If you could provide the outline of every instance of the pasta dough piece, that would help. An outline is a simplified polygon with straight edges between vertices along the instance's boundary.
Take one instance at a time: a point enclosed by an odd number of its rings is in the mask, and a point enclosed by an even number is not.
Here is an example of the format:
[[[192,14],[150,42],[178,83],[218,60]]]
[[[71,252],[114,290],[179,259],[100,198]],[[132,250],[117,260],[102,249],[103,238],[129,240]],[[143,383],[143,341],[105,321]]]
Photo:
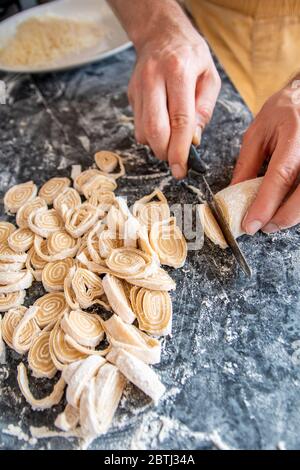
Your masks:
[[[63,229],[63,221],[60,216],[58,212],[54,209],[48,209],[42,208],[36,210],[29,215],[28,220],[28,225],[32,232],[41,237],[47,238],[53,233],[59,230]]]
[[[131,278],[127,278],[127,282],[136,286],[142,287],[153,290],[164,291],[168,291],[176,289],[176,284],[174,281],[164,269],[158,268],[156,272],[148,276],[143,277]]]
[[[169,292],[163,291],[157,291],[135,287],[131,289],[131,303],[137,316],[139,327],[142,330],[150,334],[157,336],[161,336],[171,334],[172,324],[172,303]]]
[[[0,363],[1,365],[3,360],[4,362],[5,358],[5,344],[3,340],[2,327],[2,318],[0,314]]]
[[[17,225],[21,228],[28,228],[28,219],[32,212],[34,212],[38,209],[48,209],[47,204],[45,200],[39,197],[37,197],[32,200],[22,205],[19,209],[17,213],[16,218]]]
[[[69,271],[74,264],[73,260],[67,257],[66,259],[49,263],[45,266],[42,272],[42,281],[44,288],[47,292],[64,291],[64,281]]]
[[[139,359],[123,349],[115,349],[113,348],[106,357],[108,361],[116,365],[118,368],[127,379],[139,388],[146,394],[151,397],[154,402],[157,403],[165,391],[165,387],[160,380],[156,373],[146,364]]]
[[[58,370],[63,370],[64,366],[85,358],[86,356],[71,346],[67,343],[65,338],[65,334],[60,325],[60,319],[51,332],[49,343],[50,353],[53,362]]]
[[[53,202],[53,206],[59,213],[64,220],[67,213],[70,209],[74,209],[79,207],[81,204],[81,198],[78,192],[73,188],[67,188],[55,198]]]
[[[122,159],[118,154],[108,151],[99,151],[94,156],[96,164],[100,170],[104,175],[108,174],[115,179],[117,179],[125,175],[125,168]],[[119,171],[113,174],[113,172],[119,167]]]
[[[78,238],[87,233],[90,228],[96,223],[100,215],[100,210],[96,207],[86,202],[80,206],[70,210],[66,213],[65,218],[65,228],[68,233],[74,238]]]
[[[71,182],[69,178],[61,177],[54,177],[46,182],[41,188],[39,192],[39,197],[43,198],[46,202],[46,203],[50,205],[53,204],[54,199],[60,194],[69,186],[70,186]]]
[[[37,336],[34,340],[30,348],[28,356],[28,364],[30,368],[33,372],[33,376],[39,378],[45,377],[48,378],[52,378],[56,375],[57,370],[51,358],[49,347],[50,332],[44,331]]]
[[[0,275],[0,294],[4,294],[16,292],[29,288],[32,285],[33,279],[31,272],[27,270],[22,271],[9,273],[10,272],[4,273],[0,273],[2,276],[3,274],[8,281],[7,285],[1,285],[1,277]]]
[[[65,382],[61,377],[59,380],[54,386],[52,393],[48,396],[42,399],[35,399],[31,392],[29,388],[29,384],[25,365],[21,362],[18,366],[18,373],[17,377],[19,386],[22,393],[26,400],[31,406],[33,410],[42,410],[51,408],[56,405],[61,401],[64,391],[65,386]]]
[[[149,239],[153,250],[157,253],[161,263],[175,268],[179,268],[183,266],[186,260],[187,254],[187,245],[184,237],[180,229],[176,224],[176,219],[173,217],[153,224],[150,232]]]
[[[14,292],[6,294],[0,294],[0,312],[5,312],[13,308],[15,308],[21,306],[24,301],[26,293],[25,289],[20,291]]]
[[[27,259],[27,253],[17,253],[12,250],[7,243],[0,243],[0,262],[9,263],[16,263],[14,262],[21,263],[25,263]]]
[[[156,263],[153,260],[151,256],[145,253],[140,250],[132,248],[116,248],[118,249],[113,249],[110,255],[106,260],[106,263],[109,269],[114,273],[116,277],[120,277],[129,281],[132,278],[148,276],[152,274],[157,271],[158,267]]]
[[[36,281],[40,282],[42,279],[42,272],[47,263],[47,262],[39,257],[35,250],[34,246],[29,250],[26,262],[26,268],[31,272],[34,277]],[[46,244],[46,240],[43,241],[44,247]]]
[[[21,320],[26,312],[27,308],[23,306],[19,306],[21,307],[12,308],[7,312],[5,314],[3,318],[2,325],[2,336],[6,344],[12,349],[13,349],[12,339],[13,337],[14,330]]]
[[[7,241],[9,237],[16,229],[16,227],[12,224],[8,222],[2,221],[0,221],[0,243],[7,243]]]
[[[33,244],[34,238],[34,234],[30,229],[26,228],[20,228],[16,230],[15,230],[9,237],[7,241],[11,249],[18,253],[21,253],[26,251],[30,249]]]
[[[147,335],[134,326],[125,323],[116,315],[112,315],[107,321],[101,321],[110,343],[115,348],[120,348],[129,352],[148,364],[155,364],[160,362],[161,352],[161,345],[158,340]]]
[[[88,313],[81,311],[72,311],[65,314],[61,322],[61,326],[65,333],[72,337],[76,341],[80,344],[84,346],[91,347],[95,347],[102,341],[104,336],[104,332],[99,318],[97,315]]]
[[[97,376],[92,378],[90,383],[84,389],[80,401],[80,421],[82,432],[84,436],[94,438],[107,432],[111,424],[114,415],[119,403],[126,384],[126,380],[114,365],[106,363],[99,370]]]
[[[122,281],[114,276],[107,274],[102,281],[102,285],[105,293],[112,308],[114,312],[118,315],[127,323],[132,323],[135,319],[135,315],[132,309],[129,301],[126,294]]]
[[[256,197],[262,182],[263,178],[261,177],[236,184],[228,187],[222,190],[215,195],[225,218],[234,237],[237,238],[245,233],[242,228],[242,222],[251,204],[252,204]],[[213,243],[219,245],[223,250],[228,246],[224,238],[216,220],[208,206],[204,204],[199,206],[199,215],[205,234]]]
[[[168,203],[166,198],[162,192],[158,189],[156,189],[149,195],[145,196],[139,200],[134,203],[133,210],[133,215],[138,218],[138,220],[150,230],[153,224],[160,221],[170,218],[170,211]]]
[[[58,415],[54,423],[56,427],[65,432],[68,432],[74,430],[77,426],[79,422],[79,410],[68,404],[67,404],[63,412]]]
[[[20,320],[15,327],[13,331],[12,342],[12,346],[19,354],[23,354],[27,352],[30,348],[35,338],[40,334],[40,330],[35,320],[37,312],[37,307],[31,306],[22,316]]]
[[[51,292],[37,299],[33,306],[39,307],[37,312],[36,319],[37,324],[40,328],[44,328],[57,322],[65,313],[69,311],[69,308],[64,295],[62,292]]]
[[[31,181],[25,183],[16,185],[9,189],[6,193],[4,197],[4,202],[5,210],[10,213],[15,214],[20,208],[22,206],[26,203],[33,200],[37,194],[37,188],[35,184]]]
[[[73,407],[78,408],[80,396],[85,386],[98,371],[102,365],[106,363],[105,359],[97,355],[92,355],[87,358],[82,362],[69,381],[66,394],[67,402],[73,406]]]

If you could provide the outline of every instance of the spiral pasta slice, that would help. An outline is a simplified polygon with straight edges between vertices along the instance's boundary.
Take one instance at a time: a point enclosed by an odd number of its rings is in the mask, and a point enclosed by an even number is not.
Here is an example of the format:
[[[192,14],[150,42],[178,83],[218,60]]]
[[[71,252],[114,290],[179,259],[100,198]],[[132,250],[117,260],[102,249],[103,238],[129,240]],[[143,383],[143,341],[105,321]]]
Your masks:
[[[153,224],[149,237],[151,245],[158,255],[161,263],[176,268],[183,267],[187,256],[187,244],[181,231],[176,224],[176,219],[172,217],[172,218]]]
[[[2,221],[0,221],[0,243],[7,243],[7,241],[9,237],[16,229],[16,227],[12,224],[8,222]]]
[[[133,210],[133,215],[138,218],[138,220],[150,230],[152,226],[155,222],[159,222],[166,219],[170,219],[170,211],[169,206],[167,200],[163,194],[159,189],[155,189],[150,195],[145,196],[139,200],[134,203]]]
[[[73,260],[67,257],[66,259],[53,262],[47,263],[42,272],[42,281],[44,288],[47,292],[64,291],[64,281],[70,270],[74,264]]]
[[[146,394],[151,397],[154,402],[157,403],[165,391],[165,387],[160,380],[158,376],[149,366],[139,359],[123,349],[117,348],[118,349],[113,348],[107,355],[107,360],[117,366],[121,373],[131,382],[139,388]]]
[[[94,206],[98,207],[105,212],[108,212],[110,209],[115,203],[115,196],[114,192],[110,191],[106,191],[104,192],[100,190],[97,190],[92,193],[88,200],[89,203]]]
[[[73,209],[78,208],[81,204],[81,198],[78,192],[73,188],[67,188],[54,199],[53,204],[54,210],[55,208],[64,220],[67,213],[70,209]]]
[[[42,208],[38,209],[30,214],[28,220],[28,225],[31,231],[38,235],[42,237],[47,238],[53,233],[59,230],[63,229],[64,225],[63,221],[60,216],[58,212],[54,209],[48,209]]]
[[[82,205],[74,209],[70,209],[67,213],[65,217],[65,228],[73,238],[78,238],[85,234],[97,221],[99,217],[100,213],[97,207],[93,206],[88,203],[83,203]]]
[[[23,306],[19,306],[19,307],[12,308],[8,311],[5,314],[2,321],[2,336],[5,342],[9,347],[13,349],[13,347],[12,340],[14,331],[16,327],[23,317],[27,310],[27,308]]]
[[[58,319],[62,317],[65,313],[69,311],[69,308],[64,295],[62,292],[51,292],[37,299],[33,306],[39,307],[37,314],[35,318],[37,323],[40,328],[44,328],[57,322]]]
[[[137,357],[147,364],[155,364],[160,362],[161,352],[161,344],[158,340],[149,336],[141,331],[137,327],[125,323],[116,315],[112,315],[108,320],[102,321],[102,325],[106,334],[110,344],[115,348],[120,348],[124,349]]]
[[[83,194],[83,187],[88,181],[90,179],[94,176],[99,175],[101,175],[100,171],[97,169],[91,169],[81,172],[74,180],[74,187],[78,192],[79,194]]]
[[[131,301],[138,320],[139,328],[148,333],[157,336],[161,336],[171,334],[172,322],[172,302],[169,293],[165,291],[155,291],[142,288],[134,288],[131,291]]]
[[[39,257],[37,253],[36,252],[34,247],[33,247],[29,250],[26,262],[26,269],[30,271],[34,277],[36,281],[41,281],[42,279],[42,272],[47,263],[46,261]],[[41,246],[46,246],[46,240],[44,240]]]
[[[6,294],[10,293],[15,292],[29,288],[32,284],[33,280],[33,277],[30,271],[26,270],[22,270],[22,271],[10,273],[8,272],[4,273],[0,273],[0,275],[4,274],[8,283],[5,285],[1,285],[1,276],[0,277],[0,294]]]
[[[108,151],[99,151],[94,155],[95,162],[97,166],[104,175],[108,174],[115,179],[117,179],[125,175],[125,168],[122,159],[118,154]],[[119,167],[119,171],[114,173],[113,172]]]
[[[25,183],[16,185],[9,189],[6,193],[4,197],[4,204],[6,212],[14,214],[18,211],[21,206],[28,202],[33,200],[37,194],[37,188],[35,184],[31,181]]]
[[[64,230],[58,230],[50,235],[45,244],[43,239],[36,234],[34,241],[34,245],[35,251],[40,258],[47,262],[63,260],[66,258],[72,258],[76,255],[81,243],[80,239],[76,240],[67,232]]]
[[[95,347],[102,341],[104,336],[104,332],[100,321],[98,316],[94,314],[87,313],[79,310],[75,311],[72,311],[64,314],[64,316],[61,321],[61,327],[67,335],[71,336],[72,338],[80,344],[87,347]]]
[[[136,286],[143,287],[148,289],[162,291],[166,291],[175,290],[176,284],[174,281],[164,269],[158,268],[156,272],[150,275],[145,277],[135,278],[127,278],[127,282]]]
[[[5,312],[11,309],[21,306],[24,301],[26,293],[25,290],[21,290],[16,292],[5,294],[0,294],[0,312]]]
[[[32,212],[34,212],[38,209],[47,209],[47,204],[45,200],[39,197],[35,197],[33,200],[26,203],[22,205],[19,209],[17,213],[16,218],[17,225],[21,228],[28,228],[28,219]]]
[[[101,191],[105,192],[110,191],[114,191],[117,187],[117,185],[115,181],[112,177],[106,176],[105,176],[99,172],[101,174],[97,174],[93,176],[85,182],[82,186],[82,191],[87,200],[88,199],[90,198],[94,191]]]
[[[50,332],[44,331],[37,336],[34,340],[30,348],[28,356],[28,364],[33,373],[33,377],[41,378],[45,377],[48,378],[52,378],[56,375],[57,370],[51,358],[49,347]]]
[[[56,197],[60,194],[69,186],[70,186],[71,182],[69,178],[61,177],[54,177],[47,181],[41,188],[39,192],[39,197],[43,198],[47,203],[47,204],[51,205]]]
[[[11,249],[7,243],[0,243],[0,262],[9,263],[25,263],[27,258],[27,253],[17,253],[13,250]]]
[[[60,320],[59,320],[50,334],[49,346],[51,358],[54,364],[58,370],[63,370],[64,366],[85,358],[87,355],[83,354],[68,344],[65,339],[65,334],[60,325]]]
[[[40,330],[35,320],[37,312],[37,307],[30,307],[25,313],[15,327],[13,331],[12,342],[13,349],[20,354],[26,353],[30,348],[35,337],[37,337],[40,332]]]
[[[29,385],[25,364],[21,363],[18,366],[18,373],[17,377],[19,386],[22,393],[26,400],[31,406],[33,410],[43,410],[51,408],[56,405],[61,401],[64,392],[65,386],[65,382],[61,377],[58,381],[54,386],[52,393],[48,396],[44,398],[40,399],[35,399],[30,390]]]
[[[30,249],[33,244],[34,238],[34,234],[30,229],[26,228],[20,228],[16,230],[9,236],[9,237],[7,241],[10,248],[14,251],[18,253],[21,253],[26,251]]]
[[[80,307],[85,309],[97,303],[103,305],[103,303],[100,299],[104,292],[101,279],[95,274],[87,270],[88,269],[78,268],[75,272],[73,277],[71,283],[75,298],[77,302]]]
[[[132,248],[116,248],[118,249],[113,249],[106,261],[108,267],[116,277],[120,277],[129,281],[132,278],[148,276],[156,272],[158,268],[157,264],[153,261],[152,257],[140,250]]]
[[[119,279],[109,274],[106,274],[102,281],[102,285],[105,293],[108,299],[110,305],[115,313],[121,317],[126,323],[132,323],[135,319],[135,315],[132,309],[129,301],[126,295],[126,292],[124,288],[124,283]]]

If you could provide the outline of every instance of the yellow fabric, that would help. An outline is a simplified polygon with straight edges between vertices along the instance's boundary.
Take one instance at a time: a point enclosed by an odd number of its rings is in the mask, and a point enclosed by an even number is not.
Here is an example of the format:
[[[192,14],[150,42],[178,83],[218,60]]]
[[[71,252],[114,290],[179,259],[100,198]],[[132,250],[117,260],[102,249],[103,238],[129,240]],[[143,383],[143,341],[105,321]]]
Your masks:
[[[253,113],[257,113],[267,98],[284,86],[300,69],[300,0],[185,0],[187,7],[194,19],[201,32],[205,37],[238,90]]]

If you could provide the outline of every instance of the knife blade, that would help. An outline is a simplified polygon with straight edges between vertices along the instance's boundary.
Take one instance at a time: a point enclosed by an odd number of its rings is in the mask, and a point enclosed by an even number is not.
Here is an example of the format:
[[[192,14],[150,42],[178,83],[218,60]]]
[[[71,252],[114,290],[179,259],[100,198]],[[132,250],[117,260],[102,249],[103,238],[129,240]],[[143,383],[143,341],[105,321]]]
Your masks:
[[[194,145],[191,146],[188,162],[188,168],[201,175],[207,191],[209,197],[206,198],[207,203],[213,214],[227,243],[239,265],[243,271],[248,277],[252,277],[252,272],[250,267],[238,243],[234,237],[226,220],[221,209],[219,204],[214,195],[204,175],[205,171],[205,167]]]

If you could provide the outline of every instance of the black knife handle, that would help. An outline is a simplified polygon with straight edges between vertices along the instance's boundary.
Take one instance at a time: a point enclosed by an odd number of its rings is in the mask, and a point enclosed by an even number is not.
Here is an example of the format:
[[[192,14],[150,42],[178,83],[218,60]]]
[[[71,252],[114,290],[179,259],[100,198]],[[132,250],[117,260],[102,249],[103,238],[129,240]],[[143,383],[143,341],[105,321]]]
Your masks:
[[[196,147],[192,144],[190,148],[190,150],[188,160],[188,167],[189,171],[191,169],[196,172],[202,174],[206,173],[207,168],[206,167],[201,158],[200,155],[196,149]]]

